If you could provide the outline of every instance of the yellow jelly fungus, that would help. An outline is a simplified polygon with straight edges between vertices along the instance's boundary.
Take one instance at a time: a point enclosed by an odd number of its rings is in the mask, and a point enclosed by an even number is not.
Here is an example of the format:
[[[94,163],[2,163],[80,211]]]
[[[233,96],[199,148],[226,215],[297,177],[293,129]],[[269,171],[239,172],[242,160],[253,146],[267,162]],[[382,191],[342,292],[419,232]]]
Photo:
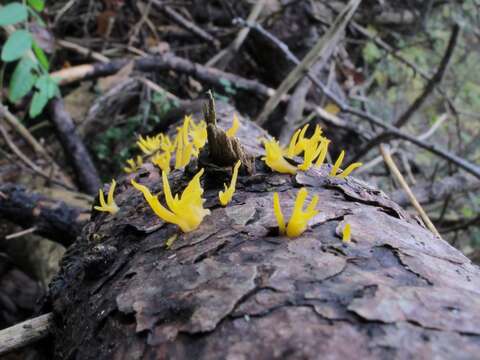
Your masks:
[[[346,168],[341,174],[337,174],[343,161],[345,155],[345,151],[343,150],[342,150],[334,165],[332,169],[331,168],[330,176],[336,176],[340,178],[344,178],[347,176],[354,170],[362,165],[362,163],[356,162],[358,163],[353,163]]]
[[[146,186],[139,184],[132,180],[132,184],[135,188],[143,193],[144,197],[149,205],[158,217],[169,223],[176,224],[185,233],[195,230],[201,223],[206,215],[210,214],[209,210],[203,208],[204,199],[202,198],[203,190],[200,184],[200,178],[205,170],[201,169],[192,179],[179,197],[177,193],[174,198],[171,192],[166,173],[162,172],[163,189],[168,209],[161,204],[157,196],[152,195],[150,191]]]
[[[192,124],[192,129],[190,133],[194,145],[197,150],[198,150],[202,149],[205,145],[207,140],[207,128],[206,123],[205,121],[201,121],[197,124],[196,124],[192,121],[191,126]]]
[[[114,200],[114,191],[116,186],[116,182],[113,178],[111,185],[109,189],[107,198],[107,202],[105,202],[104,194],[102,190],[100,188],[99,193],[99,201],[101,206],[94,206],[94,209],[98,211],[107,212],[112,213],[110,214],[115,214],[119,211],[119,207],[117,205]]]
[[[128,159],[127,162],[127,166],[126,166],[122,169],[127,173],[131,173],[137,171],[143,164],[143,158],[139,155],[134,159]]]
[[[227,137],[229,137],[230,138],[235,136],[237,132],[240,125],[239,119],[238,118],[236,114],[233,115],[233,120],[231,128],[229,128],[226,132]]]
[[[269,141],[263,138],[265,148],[266,156],[262,157],[265,162],[271,169],[280,173],[296,174],[297,170],[295,166],[291,165],[283,156],[283,152],[278,142],[273,139]]]
[[[351,240],[351,227],[349,223],[346,223],[342,232],[342,241],[345,243],[349,243]]]
[[[279,226],[279,231],[282,235],[286,234],[289,238],[294,238],[299,236],[307,229],[308,221],[318,214],[320,212],[315,208],[318,202],[318,195],[315,195],[308,206],[303,210],[304,203],[308,195],[306,188],[301,188],[298,193],[296,198],[291,216],[287,226],[285,226],[284,217],[280,205],[278,193],[274,193],[273,201],[274,209],[274,213]]]
[[[170,170],[170,165],[171,155],[169,151],[161,153],[159,152],[154,155],[151,160],[153,164],[157,165],[160,169],[168,174],[169,174]]]
[[[325,138],[322,138],[320,143],[321,149],[320,153],[316,161],[315,166],[320,166],[324,163],[326,156],[328,152],[328,147],[331,141]]]
[[[241,164],[240,160],[235,164],[234,168],[231,181],[229,186],[225,185],[224,183],[225,191],[220,191],[219,194],[219,199],[222,206],[226,206],[232,199],[233,195],[235,191],[236,183],[238,175],[238,171]]]
[[[144,138],[140,135],[137,142],[137,144],[144,154],[148,155],[152,154],[160,149],[162,144],[160,135],[158,135],[154,137],[147,136]]]

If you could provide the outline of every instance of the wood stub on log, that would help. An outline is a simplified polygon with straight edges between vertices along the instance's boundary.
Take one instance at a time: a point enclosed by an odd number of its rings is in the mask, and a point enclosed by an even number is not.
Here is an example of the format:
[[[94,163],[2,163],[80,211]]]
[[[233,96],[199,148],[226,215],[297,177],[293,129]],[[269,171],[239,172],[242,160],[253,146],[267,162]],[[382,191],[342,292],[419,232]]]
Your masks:
[[[226,208],[218,204],[218,173],[206,167],[203,179],[205,205],[211,212],[197,230],[185,234],[156,217],[139,192],[129,185],[132,178],[159,193],[162,201],[161,176],[156,168],[143,169],[141,174],[130,174],[118,179],[116,199],[121,209],[116,215],[98,214],[85,226],[82,235],[69,249],[62,262],[62,269],[50,286],[50,300],[56,321],[54,328],[56,359],[113,359],[192,359],[300,359],[475,358],[480,350],[480,269],[457,250],[431,233],[379,190],[353,178],[341,179],[328,176],[331,166],[325,165],[293,176],[269,172],[261,161],[256,161],[255,175],[239,176],[233,200]],[[319,195],[319,214],[311,220],[309,229],[296,239],[278,236],[278,225],[273,212],[273,192],[278,192],[286,221],[291,213],[296,196],[300,187],[307,187],[309,196]],[[175,170],[170,176],[172,189],[182,189],[188,175]],[[351,225],[352,242],[344,244],[341,239],[346,223]],[[247,133],[239,141],[251,141],[252,136]]]
[[[253,157],[245,152],[238,138],[234,137],[228,137],[225,131],[217,125],[215,105],[213,94],[209,91],[208,105],[205,105],[203,111],[204,118],[207,124],[208,147],[210,160],[215,164],[221,166],[234,166],[237,161],[240,160],[246,173],[251,175],[254,171]]]
[[[25,188],[12,184],[2,184],[0,187],[0,217],[11,221],[16,224],[26,228],[35,228],[35,233],[57,242],[65,246],[72,244],[80,233],[81,228],[84,224],[86,219],[85,211],[81,209],[70,206],[62,202],[40,194],[28,192]]]
[[[2,355],[20,348],[24,347],[44,338],[49,335],[52,324],[52,314],[48,313],[32,319],[28,320],[6,329],[0,331],[0,355]]]
[[[101,186],[100,178],[92,160],[83,142],[77,133],[75,125],[70,115],[66,110],[62,99],[53,99],[50,103],[50,117],[66,155],[69,159],[74,168],[79,185],[82,190],[89,194],[95,194]]]

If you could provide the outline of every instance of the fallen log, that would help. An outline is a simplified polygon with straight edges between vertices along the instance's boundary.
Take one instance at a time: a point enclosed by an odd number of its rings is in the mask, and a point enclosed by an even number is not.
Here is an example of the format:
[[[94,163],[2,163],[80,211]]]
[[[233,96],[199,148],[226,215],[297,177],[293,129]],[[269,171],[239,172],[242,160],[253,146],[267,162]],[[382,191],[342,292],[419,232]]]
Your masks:
[[[117,214],[96,213],[63,259],[61,272],[50,285],[50,302],[54,317],[55,359],[109,359],[113,358],[204,359],[244,358],[259,359],[288,358],[345,358],[474,358],[480,349],[480,270],[456,249],[429,231],[380,191],[352,177],[344,179],[329,176],[330,164],[292,175],[272,173],[257,156],[254,175],[240,175],[232,203],[225,207],[218,205],[218,192],[230,177],[230,170],[213,165],[207,157],[201,155],[198,162],[183,172],[174,169],[169,178],[174,193],[180,191],[200,167],[204,168],[203,182],[205,205],[211,212],[196,230],[182,234],[175,225],[167,224],[154,215],[139,192],[130,185],[132,178],[164,197],[159,171],[149,166],[118,179],[115,198],[120,210]],[[308,230],[294,240],[281,235],[273,209],[273,192],[279,192],[284,214],[289,214],[299,187],[305,187],[310,195],[319,195],[319,214],[312,219]],[[239,131],[240,142],[252,144],[263,131],[250,123],[250,132]],[[342,242],[342,235],[347,223],[351,229],[351,242]]]

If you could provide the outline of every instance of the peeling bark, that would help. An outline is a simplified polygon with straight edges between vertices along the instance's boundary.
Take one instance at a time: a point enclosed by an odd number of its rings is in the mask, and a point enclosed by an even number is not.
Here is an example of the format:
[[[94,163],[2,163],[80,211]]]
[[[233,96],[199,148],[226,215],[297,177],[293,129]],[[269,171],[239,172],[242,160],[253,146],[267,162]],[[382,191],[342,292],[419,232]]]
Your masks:
[[[161,191],[160,173],[152,167],[144,167],[140,172],[118,179],[116,201],[121,209],[116,215],[96,213],[63,259],[62,270],[50,287],[50,299],[55,317],[55,355],[57,359],[262,359],[445,358],[472,359],[480,352],[480,270],[457,250],[431,233],[379,190],[352,177],[345,180],[328,177],[329,165],[292,176],[272,173],[257,158],[255,175],[240,176],[232,203],[225,208],[218,206],[218,192],[231,173],[206,166],[199,157],[199,166],[205,166],[204,183],[206,203],[211,212],[198,229],[183,235],[174,225],[166,224],[155,216],[138,192],[129,185],[131,177],[155,191]],[[284,213],[289,214],[298,189],[306,186],[310,194],[318,194],[320,213],[311,221],[309,230],[295,240],[279,236],[272,204],[273,191],[279,192]],[[176,171],[170,176],[174,193],[183,188],[192,175]],[[251,132],[240,132],[240,141],[250,142],[263,132],[250,123]],[[344,245],[341,240],[342,229],[347,222],[352,226],[352,242]],[[169,248],[165,241],[174,235],[179,235]]]

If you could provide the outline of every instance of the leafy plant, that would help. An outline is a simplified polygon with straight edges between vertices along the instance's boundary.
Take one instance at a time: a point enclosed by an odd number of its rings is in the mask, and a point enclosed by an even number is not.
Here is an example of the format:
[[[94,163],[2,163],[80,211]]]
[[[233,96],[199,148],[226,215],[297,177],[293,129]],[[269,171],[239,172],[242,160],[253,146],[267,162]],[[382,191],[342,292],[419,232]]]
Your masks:
[[[60,94],[57,82],[49,74],[49,62],[47,57],[43,50],[36,42],[32,34],[28,29],[29,15],[36,19],[40,19],[37,13],[43,10],[45,6],[44,0],[27,0],[26,3],[14,2],[0,8],[0,25],[6,29],[9,35],[1,50],[0,59],[5,63],[17,62],[10,80],[8,90],[8,97],[11,102],[16,102],[34,90],[33,96],[30,103],[29,114],[32,118],[38,116],[42,111],[50,99]],[[12,30],[12,26],[23,24],[25,28]]]

